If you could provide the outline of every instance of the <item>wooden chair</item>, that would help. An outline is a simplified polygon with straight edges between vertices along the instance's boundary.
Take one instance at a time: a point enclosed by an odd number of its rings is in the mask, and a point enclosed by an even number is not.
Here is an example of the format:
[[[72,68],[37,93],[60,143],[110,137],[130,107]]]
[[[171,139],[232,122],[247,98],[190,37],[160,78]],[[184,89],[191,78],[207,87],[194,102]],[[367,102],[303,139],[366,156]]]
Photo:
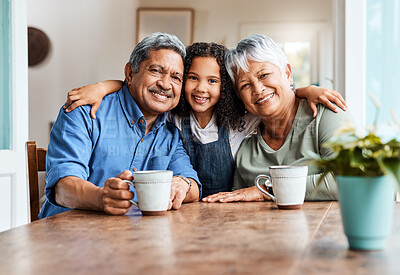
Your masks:
[[[29,188],[30,208],[31,222],[39,219],[38,216],[40,211],[39,178],[39,172],[46,172],[46,156],[47,150],[43,148],[37,148],[35,141],[27,141],[26,144],[28,171]]]

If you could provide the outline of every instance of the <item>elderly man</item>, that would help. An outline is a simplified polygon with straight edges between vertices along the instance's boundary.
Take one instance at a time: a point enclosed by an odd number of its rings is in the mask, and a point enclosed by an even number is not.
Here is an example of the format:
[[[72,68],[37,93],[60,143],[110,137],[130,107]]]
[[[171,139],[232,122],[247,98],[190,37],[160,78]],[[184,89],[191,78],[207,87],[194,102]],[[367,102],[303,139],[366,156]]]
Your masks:
[[[174,174],[171,190],[171,201],[169,208],[178,209],[183,202],[197,201],[201,195],[201,185],[180,140],[177,128],[166,122],[165,113],[177,106],[180,96],[183,79],[185,48],[178,38],[170,34],[154,33],[145,38],[135,47],[125,68],[125,83],[119,91],[104,98],[95,120],[90,117],[90,106],[82,106],[68,113],[62,108],[51,132],[47,156],[46,201],[38,217],[43,218],[75,208],[102,211],[113,215],[126,214],[131,205],[130,200],[135,197],[124,180],[132,180],[132,171],[141,170],[172,170]]]

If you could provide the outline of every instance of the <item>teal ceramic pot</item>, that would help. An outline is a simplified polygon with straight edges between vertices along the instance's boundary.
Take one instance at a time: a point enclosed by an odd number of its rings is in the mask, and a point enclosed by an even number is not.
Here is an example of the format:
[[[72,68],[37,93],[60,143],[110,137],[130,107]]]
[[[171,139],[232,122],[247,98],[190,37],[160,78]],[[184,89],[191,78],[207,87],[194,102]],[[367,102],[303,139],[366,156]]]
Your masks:
[[[337,179],[339,195],[339,199],[341,210],[344,230],[348,240],[350,249],[363,250],[380,250],[384,248],[392,226],[394,203],[395,185],[392,178],[388,176],[374,177],[362,177],[338,176]]]

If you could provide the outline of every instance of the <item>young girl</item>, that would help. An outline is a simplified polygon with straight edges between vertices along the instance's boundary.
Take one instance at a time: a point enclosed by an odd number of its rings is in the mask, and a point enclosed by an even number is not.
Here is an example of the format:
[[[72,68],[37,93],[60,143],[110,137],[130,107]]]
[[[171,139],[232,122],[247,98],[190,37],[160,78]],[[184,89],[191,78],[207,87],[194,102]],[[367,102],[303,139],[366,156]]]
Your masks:
[[[187,48],[187,53],[184,63],[184,91],[181,95],[179,104],[168,116],[168,120],[174,123],[179,129],[184,146],[190,158],[194,169],[198,172],[199,178],[203,185],[202,198],[220,192],[231,191],[235,166],[234,160],[242,140],[255,130],[260,121],[257,117],[247,114],[243,104],[234,91],[231,81],[225,68],[224,59],[226,47],[213,43],[206,43],[202,42],[193,44]],[[79,106],[86,104],[92,105],[91,115],[95,119],[95,114],[104,96],[120,89],[124,82],[109,80],[75,89],[68,93],[68,99],[64,106],[68,112]],[[307,98],[316,116],[316,104],[323,103],[334,111],[338,111],[331,101],[341,108],[346,109],[344,100],[337,92],[323,88],[312,86],[296,89],[296,96]]]

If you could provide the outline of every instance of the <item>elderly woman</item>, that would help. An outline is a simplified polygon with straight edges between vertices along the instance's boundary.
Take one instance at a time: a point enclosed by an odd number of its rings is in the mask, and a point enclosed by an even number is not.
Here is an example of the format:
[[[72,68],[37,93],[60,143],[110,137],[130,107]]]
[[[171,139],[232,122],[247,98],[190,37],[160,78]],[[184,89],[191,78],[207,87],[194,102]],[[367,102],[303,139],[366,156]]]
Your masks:
[[[349,119],[349,115],[341,111],[335,113],[322,105],[318,106],[318,116],[314,118],[313,113],[306,101],[296,97],[293,88],[292,70],[283,51],[268,37],[257,34],[244,39],[233,49],[228,52],[226,58],[226,67],[238,94],[248,111],[262,119],[257,132],[244,140],[237,154],[236,161],[237,166],[234,177],[233,192],[222,192],[203,198],[204,202],[260,201],[271,200],[254,186],[254,181],[257,175],[268,173],[268,167],[274,165],[308,165],[306,200],[309,198],[322,172],[316,167],[308,164],[312,157],[309,153],[310,151],[325,157],[332,153],[320,145],[329,139],[338,128]],[[320,200],[337,200],[336,183],[330,174],[313,199]]]

